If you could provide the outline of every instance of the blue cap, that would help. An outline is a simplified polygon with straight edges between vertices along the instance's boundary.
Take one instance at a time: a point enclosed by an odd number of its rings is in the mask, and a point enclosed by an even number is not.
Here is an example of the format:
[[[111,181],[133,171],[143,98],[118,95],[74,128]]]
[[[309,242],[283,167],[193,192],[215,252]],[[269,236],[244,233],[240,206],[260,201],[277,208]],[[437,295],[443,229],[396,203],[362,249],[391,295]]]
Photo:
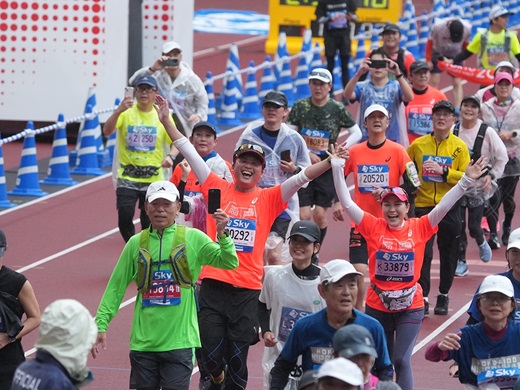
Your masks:
[[[134,82],[134,86],[142,85],[143,84],[151,86],[157,88],[158,86],[157,81],[154,77],[150,76],[141,76]]]

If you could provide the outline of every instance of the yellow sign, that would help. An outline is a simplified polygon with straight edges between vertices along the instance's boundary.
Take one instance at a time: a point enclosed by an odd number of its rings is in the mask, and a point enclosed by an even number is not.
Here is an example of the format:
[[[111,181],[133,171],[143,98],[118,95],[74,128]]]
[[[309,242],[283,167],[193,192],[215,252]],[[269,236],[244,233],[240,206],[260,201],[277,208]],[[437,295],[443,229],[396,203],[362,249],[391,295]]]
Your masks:
[[[266,42],[266,53],[270,54],[274,54],[277,49],[279,36],[280,32],[285,32],[287,37],[287,49],[291,55],[300,52],[302,44],[302,37],[305,30],[311,28],[313,32],[313,44],[318,41],[323,48],[323,40],[320,36],[320,25],[316,20],[315,11],[318,1],[316,0],[269,0],[270,25],[269,36]],[[370,31],[376,23],[384,24],[388,22],[393,23],[397,23],[402,12],[402,0],[356,0],[358,8],[356,14],[358,18],[357,23],[359,30],[366,31]],[[354,34],[353,30],[350,34]]]

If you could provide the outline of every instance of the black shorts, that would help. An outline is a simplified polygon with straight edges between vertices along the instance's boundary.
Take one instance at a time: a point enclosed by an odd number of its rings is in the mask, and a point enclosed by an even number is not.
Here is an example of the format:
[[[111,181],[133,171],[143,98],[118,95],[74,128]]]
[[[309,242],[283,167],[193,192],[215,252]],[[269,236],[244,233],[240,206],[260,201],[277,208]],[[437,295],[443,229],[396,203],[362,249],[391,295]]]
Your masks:
[[[199,327],[202,341],[204,344],[204,337],[213,338],[224,338],[229,340],[249,343],[257,337],[258,331],[258,322],[257,307],[260,290],[253,290],[245,288],[235,287],[227,283],[212,279],[206,278],[201,282],[200,296]]]
[[[437,64],[439,56],[440,57],[444,57],[450,59],[454,59],[451,57],[444,56],[438,53],[434,52],[433,54],[432,52],[432,62],[433,66],[431,72],[433,74],[438,74],[443,72],[439,69]],[[462,66],[463,62],[464,61],[460,61],[458,62],[454,62],[454,65],[457,65]]]
[[[282,217],[277,217],[273,223],[270,231],[277,233],[285,242],[285,238],[290,224],[290,219],[280,218]]]
[[[300,207],[311,206],[317,205],[326,208],[330,208],[335,197],[335,190],[331,168],[315,179],[308,183],[307,188],[301,188],[298,192]]]
[[[363,264],[368,265],[368,254],[367,245],[366,241],[356,228],[351,228],[350,234],[349,249],[349,256],[351,264]]]

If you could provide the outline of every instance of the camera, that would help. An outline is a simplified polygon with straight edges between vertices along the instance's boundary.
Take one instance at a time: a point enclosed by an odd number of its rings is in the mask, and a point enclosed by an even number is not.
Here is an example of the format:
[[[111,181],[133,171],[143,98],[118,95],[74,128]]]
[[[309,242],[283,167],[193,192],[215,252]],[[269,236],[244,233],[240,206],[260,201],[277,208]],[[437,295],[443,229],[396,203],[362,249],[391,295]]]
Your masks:
[[[166,66],[170,67],[174,67],[179,66],[179,59],[177,58],[169,58],[166,60],[162,61],[162,65],[166,67]]]

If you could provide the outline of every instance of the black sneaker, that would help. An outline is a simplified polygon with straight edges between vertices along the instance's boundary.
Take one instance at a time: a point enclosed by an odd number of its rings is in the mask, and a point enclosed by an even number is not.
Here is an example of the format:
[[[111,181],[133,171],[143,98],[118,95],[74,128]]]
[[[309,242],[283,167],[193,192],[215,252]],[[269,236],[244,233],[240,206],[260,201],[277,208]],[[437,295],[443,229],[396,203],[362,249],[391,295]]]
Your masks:
[[[430,314],[429,311],[429,302],[426,300],[424,300],[424,314],[425,316]]]
[[[488,243],[491,249],[494,250],[500,249],[500,244],[497,236],[495,233],[491,233],[489,238]]]
[[[501,239],[504,246],[507,246],[508,244],[509,239],[511,231],[511,226],[509,225],[508,227],[503,221],[502,227],[502,231],[503,231]]]
[[[223,390],[224,388],[224,381],[220,382],[222,383],[217,383],[213,382],[210,378],[209,387],[207,387],[207,390]]]
[[[445,295],[439,294],[437,297],[437,301],[436,305],[434,309],[434,314],[437,315],[447,315],[448,313],[449,297]]]

